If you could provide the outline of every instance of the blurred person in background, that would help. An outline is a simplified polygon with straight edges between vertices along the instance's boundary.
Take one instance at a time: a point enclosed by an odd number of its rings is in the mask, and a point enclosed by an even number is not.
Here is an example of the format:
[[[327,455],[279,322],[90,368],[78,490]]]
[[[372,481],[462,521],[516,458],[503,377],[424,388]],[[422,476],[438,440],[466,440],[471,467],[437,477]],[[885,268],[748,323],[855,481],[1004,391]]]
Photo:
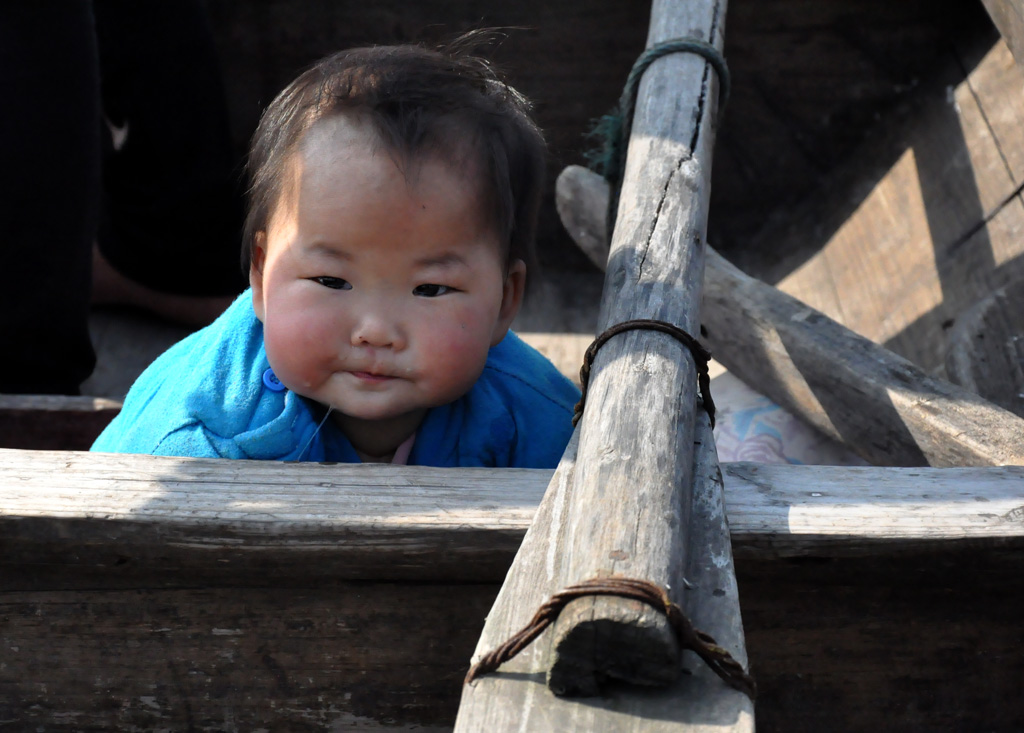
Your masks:
[[[185,325],[200,326],[214,319],[245,286],[238,258],[242,211],[240,171],[232,155],[224,94],[212,37],[200,2],[69,1],[0,4],[0,152],[4,174],[0,186],[0,208],[5,223],[0,270],[0,337],[5,345],[0,363],[0,393],[76,394],[96,364],[87,325],[90,303],[131,305]]]

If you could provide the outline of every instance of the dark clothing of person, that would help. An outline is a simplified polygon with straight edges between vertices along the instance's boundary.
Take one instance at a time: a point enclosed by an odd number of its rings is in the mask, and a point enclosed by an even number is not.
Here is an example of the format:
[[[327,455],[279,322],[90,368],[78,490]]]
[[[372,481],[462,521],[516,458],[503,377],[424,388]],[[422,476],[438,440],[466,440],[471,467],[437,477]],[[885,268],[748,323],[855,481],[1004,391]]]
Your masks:
[[[208,296],[237,294],[247,287],[240,266],[240,230],[244,215],[241,191],[241,171],[232,152],[226,102],[213,36],[200,1],[142,2],[134,0],[95,0],[103,114],[110,125],[127,133],[119,150],[107,144],[102,166],[103,194],[98,242],[101,253],[118,272],[153,290],[181,295]]]
[[[77,394],[79,384],[92,372],[95,361],[88,330],[91,274],[91,247],[95,236],[100,198],[100,144],[99,71],[92,8],[87,2],[27,3],[0,3],[0,96],[4,110],[0,115],[0,209],[3,213],[3,243],[0,247],[0,335],[4,345],[0,366],[0,392]]]
[[[226,295],[240,292],[246,285],[238,262],[242,213],[238,168],[233,162],[224,96],[212,37],[200,2],[139,3],[120,0],[70,0],[63,2],[0,4],[0,151],[4,174],[0,187],[0,204],[5,224],[0,273],[0,336],[6,346],[0,364],[0,393],[75,393],[96,364],[88,332],[93,241],[116,271],[153,290],[184,295]]]

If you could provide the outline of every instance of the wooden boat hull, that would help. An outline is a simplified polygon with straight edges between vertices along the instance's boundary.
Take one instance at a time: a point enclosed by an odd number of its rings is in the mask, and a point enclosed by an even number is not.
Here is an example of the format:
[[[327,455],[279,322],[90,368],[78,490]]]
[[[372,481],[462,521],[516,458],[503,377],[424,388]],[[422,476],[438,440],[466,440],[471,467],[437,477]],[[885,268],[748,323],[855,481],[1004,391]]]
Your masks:
[[[320,576],[242,576],[216,583],[128,570],[113,557],[111,567],[90,572],[71,566],[3,566],[0,596],[0,720],[16,729],[77,730],[447,730],[452,726],[468,661],[500,582],[331,581]],[[899,558],[736,559],[748,653],[761,691],[756,708],[761,731],[963,730],[1018,731],[1024,722],[1021,682],[1024,676],[1024,629],[1021,624],[1023,552],[952,546]]]
[[[16,730],[447,730],[454,722],[463,676],[489,609],[551,473],[544,471],[461,469],[455,484],[452,471],[406,467],[367,467],[139,457],[40,451],[0,451],[0,721]],[[727,464],[723,467],[748,654],[761,691],[756,710],[761,731],[968,730],[1016,731],[1024,724],[1024,627],[1019,620],[1024,601],[1024,469],[851,469]],[[890,489],[880,488],[882,472],[900,477]],[[853,486],[852,500],[840,501],[839,485]]]
[[[315,511],[289,525],[305,538],[302,547],[276,545],[258,531],[259,517],[274,513],[254,499],[235,523],[226,521],[206,533],[180,533],[172,521],[134,519],[159,506],[159,495],[134,503],[114,493],[110,501],[62,519],[55,506],[49,516],[5,510],[0,529],[0,728],[18,730],[448,730],[454,721],[464,672],[486,616],[529,519],[530,504],[483,503],[477,514],[432,531],[428,550],[415,539],[424,528],[396,504],[395,521],[323,532]],[[873,554],[840,552],[817,537],[798,552],[779,552],[780,536],[737,541],[736,562],[748,654],[761,689],[756,714],[762,731],[962,730],[1013,731],[1024,729],[1024,627],[1020,622],[1024,549],[1011,531],[986,537],[877,543]],[[923,23],[908,35],[906,19],[947,17],[924,0],[901,4],[850,0],[809,9],[804,2],[736,5],[728,54],[738,81],[722,138],[713,209],[722,211],[714,238],[735,251],[793,196],[807,192],[856,144],[876,110],[898,99],[932,63],[920,50],[940,46],[938,25]],[[576,157],[586,122],[609,108],[639,47],[646,22],[619,3],[569,3],[563,21],[545,22],[521,55],[540,58],[522,88],[541,102],[543,123],[563,157]],[[230,1],[214,5],[213,25],[226,48],[236,107],[252,113],[299,67],[340,43],[320,30],[337,24],[360,41],[381,36],[352,22],[324,23],[336,11],[326,2],[301,17],[316,43],[271,71],[264,62],[297,45],[276,19],[287,1],[252,9]],[[64,414],[41,429],[25,413],[10,419],[2,446],[83,449],[116,406],[87,407],[91,427],[78,431],[78,407],[60,406]],[[37,471],[71,480],[59,493],[71,499],[116,480],[152,480],[162,494],[180,489],[182,475],[118,472],[105,477],[79,472],[71,453]],[[428,21],[405,17],[409,8],[393,3],[370,27],[394,27],[396,36],[435,20],[428,2],[417,7]],[[596,55],[563,42],[566,26],[580,28],[604,52]],[[514,5],[523,18],[548,17],[550,2]],[[1010,524],[1022,522],[1022,503],[991,515]],[[817,43],[845,49],[823,66]],[[541,230],[553,238],[561,236],[550,210]],[[548,258],[574,266],[571,245]],[[516,13],[488,18],[505,25],[525,25]],[[7,490],[30,485],[28,475],[3,484]],[[776,22],[766,23],[755,8],[769,7]],[[756,54],[774,43],[774,63]],[[252,120],[245,120],[235,138],[247,139]],[[475,6],[463,2],[461,12],[479,20]],[[883,26],[867,22],[881,11],[888,20]],[[298,479],[282,475],[279,486],[290,488]],[[266,72],[255,84],[250,70]],[[809,76],[826,80],[813,88]]]

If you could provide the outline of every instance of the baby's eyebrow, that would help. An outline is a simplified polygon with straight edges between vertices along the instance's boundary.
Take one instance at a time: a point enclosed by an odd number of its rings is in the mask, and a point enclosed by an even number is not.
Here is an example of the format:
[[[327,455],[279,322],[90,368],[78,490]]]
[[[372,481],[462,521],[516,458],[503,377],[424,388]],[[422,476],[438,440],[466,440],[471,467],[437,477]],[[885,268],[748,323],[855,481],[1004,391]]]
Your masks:
[[[321,255],[344,261],[349,261],[352,259],[351,255],[344,251],[321,242],[315,242],[307,248],[309,252],[316,255]]]
[[[453,252],[419,258],[415,262],[416,265],[426,267],[431,266],[444,267],[462,265],[466,263],[465,259],[459,254]]]

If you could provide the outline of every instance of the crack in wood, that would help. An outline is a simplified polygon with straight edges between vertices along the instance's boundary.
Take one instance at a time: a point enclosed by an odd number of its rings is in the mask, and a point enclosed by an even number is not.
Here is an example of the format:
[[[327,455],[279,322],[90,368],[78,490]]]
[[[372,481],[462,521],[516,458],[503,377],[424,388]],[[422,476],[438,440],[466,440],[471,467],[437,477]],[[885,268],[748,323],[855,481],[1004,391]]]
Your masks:
[[[690,144],[690,152],[696,150],[703,125],[701,121],[704,117],[707,98],[710,85],[710,76],[713,70],[710,63],[705,60],[705,68],[702,78],[701,91],[697,103],[697,111],[696,122]],[[711,26],[707,42],[713,46],[718,29],[722,13],[721,3],[717,1],[714,5]]]
[[[970,241],[977,233],[986,228],[988,224],[994,220],[1013,200],[1019,197],[1024,190],[1024,181],[1015,187],[1013,191],[1006,195],[995,207],[949,245],[947,252],[953,253]]]
[[[643,270],[647,255],[674,177],[680,172],[683,165],[692,159],[699,143],[701,131],[704,126],[703,120],[705,115],[713,68],[706,60],[701,85],[701,90],[697,100],[694,130],[690,140],[688,153],[680,157],[677,161],[662,188],[657,208],[650,227],[644,240],[643,250],[638,262],[635,282],[639,283],[642,278]],[[707,42],[712,45],[718,32],[722,15],[722,5],[719,1],[714,4],[711,26]]]
[[[674,178],[681,170],[683,165],[692,158],[692,148],[690,153],[681,157],[673,167],[662,188],[657,207],[643,244],[642,254],[637,265],[635,283],[639,283],[642,278],[644,265],[656,230]]]

